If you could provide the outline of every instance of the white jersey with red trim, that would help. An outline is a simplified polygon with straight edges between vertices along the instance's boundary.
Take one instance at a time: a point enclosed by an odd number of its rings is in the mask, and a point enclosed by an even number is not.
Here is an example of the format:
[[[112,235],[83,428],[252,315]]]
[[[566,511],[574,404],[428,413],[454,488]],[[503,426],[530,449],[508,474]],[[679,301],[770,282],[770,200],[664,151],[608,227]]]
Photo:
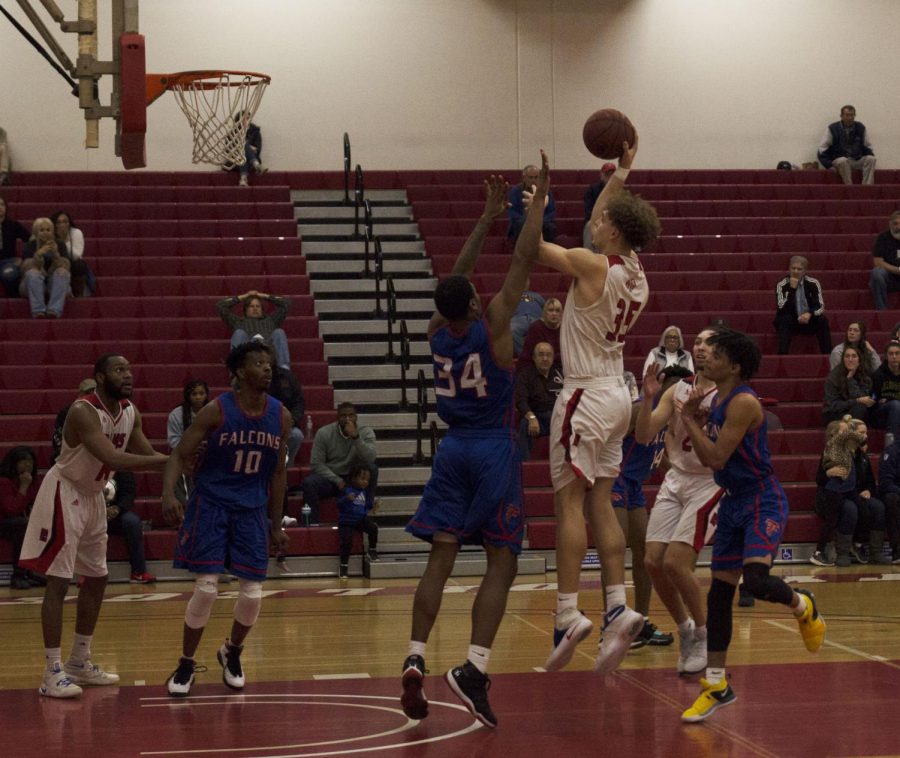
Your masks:
[[[649,298],[649,287],[642,267],[636,255],[632,254],[628,256],[608,255],[609,268],[603,292],[595,302],[585,307],[575,305],[574,282],[570,286],[563,311],[560,336],[565,385],[581,385],[601,377],[621,377],[623,373],[623,349],[625,338]]]
[[[668,431],[665,441],[666,454],[671,466],[681,472],[691,474],[702,474],[712,476],[712,470],[701,463],[694,450],[687,430],[681,419],[680,409],[696,385],[696,378],[680,380],[675,386],[673,392],[673,401],[674,411],[668,425]],[[716,387],[712,386],[706,393],[700,404],[700,408],[708,413],[717,393]]]
[[[61,452],[54,466],[58,473],[77,489],[83,492],[101,492],[113,472],[108,469],[82,444],[72,447],[68,445],[63,434]],[[80,402],[91,407],[98,415],[103,433],[110,441],[116,449],[124,449],[127,445],[133,429],[135,417],[135,407],[127,400],[121,400],[119,414],[114,417],[106,408],[96,393],[75,400],[69,412]]]

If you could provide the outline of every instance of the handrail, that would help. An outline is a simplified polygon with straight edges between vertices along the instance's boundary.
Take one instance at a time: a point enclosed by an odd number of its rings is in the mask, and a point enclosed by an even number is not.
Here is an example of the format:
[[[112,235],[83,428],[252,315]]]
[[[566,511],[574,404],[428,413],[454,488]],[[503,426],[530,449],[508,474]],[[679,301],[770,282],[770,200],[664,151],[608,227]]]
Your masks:
[[[397,320],[397,301],[396,292],[393,281],[393,277],[389,276],[385,278],[386,284],[386,314],[381,308],[381,300],[380,279],[376,275],[376,317],[382,317],[386,316],[388,351],[386,358],[389,362],[395,360],[397,356],[394,352],[393,345],[393,325]],[[401,342],[401,354],[402,352],[402,340]]]
[[[371,276],[370,263],[370,241],[371,243],[370,233],[368,227],[364,227],[364,275],[367,279]],[[376,291],[377,289],[377,283],[376,285]]]
[[[409,407],[409,403],[407,393],[407,373],[410,368],[409,334],[406,321],[402,320],[400,324],[400,356],[401,378],[401,398],[399,407],[405,410]]]
[[[366,229],[370,237],[374,237],[373,222],[373,218],[371,202],[367,197],[363,202],[364,214],[364,221]]]
[[[418,406],[416,418],[417,422],[416,429],[416,451],[414,457],[414,462],[420,464],[425,463],[422,447],[423,429],[423,425],[427,418],[427,386],[424,371],[420,369],[417,375],[417,404]]]
[[[358,163],[355,169],[354,211],[354,229],[353,236],[356,240],[360,238],[359,227],[359,220],[360,206],[363,204],[365,191],[363,169]]]
[[[344,196],[344,205],[350,205],[349,186],[349,179],[351,171],[351,148],[349,134],[345,132],[343,136],[344,180],[345,195]]]

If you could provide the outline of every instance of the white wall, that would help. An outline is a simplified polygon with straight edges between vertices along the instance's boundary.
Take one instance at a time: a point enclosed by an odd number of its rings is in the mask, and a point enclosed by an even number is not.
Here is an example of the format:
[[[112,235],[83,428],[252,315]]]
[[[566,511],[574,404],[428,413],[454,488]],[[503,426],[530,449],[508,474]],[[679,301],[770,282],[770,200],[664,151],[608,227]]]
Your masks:
[[[554,166],[573,169],[594,164],[580,141],[585,116],[601,107],[617,107],[631,116],[641,135],[640,167],[774,167],[778,160],[811,160],[825,124],[838,118],[840,105],[853,102],[873,141],[880,168],[900,166],[900,120],[895,100],[897,70],[894,32],[900,28],[900,3],[895,0],[665,0],[194,0],[143,0],[140,31],[147,37],[147,71],[164,72],[211,67],[264,71],[274,78],[256,119],[263,128],[266,162],[278,169],[338,170],[341,166],[341,137],[350,132],[355,160],[368,169],[510,167],[536,160],[538,146],[547,148]],[[100,150],[85,150],[82,116],[63,79],[0,17],[1,123],[9,133],[17,169],[116,170],[111,121],[104,122]],[[170,93],[148,109],[148,168],[156,170],[190,170],[190,129]],[[108,0],[100,0],[102,53],[108,56]],[[55,31],[73,59],[75,38]],[[59,0],[68,18],[75,16],[75,0]],[[6,2],[5,8],[28,26],[20,7]]]

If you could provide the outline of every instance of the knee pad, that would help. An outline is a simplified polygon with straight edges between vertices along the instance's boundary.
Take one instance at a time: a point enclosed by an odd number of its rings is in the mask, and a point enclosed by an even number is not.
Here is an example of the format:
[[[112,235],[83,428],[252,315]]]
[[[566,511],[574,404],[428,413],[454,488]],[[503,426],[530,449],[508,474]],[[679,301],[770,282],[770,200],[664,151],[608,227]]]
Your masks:
[[[743,568],[744,587],[757,599],[789,605],[793,598],[793,592],[781,578],[770,576],[770,567],[761,563],[748,563]]]
[[[234,619],[244,626],[252,627],[256,621],[260,612],[262,596],[262,583],[241,578],[238,595],[234,610]]]
[[[185,614],[185,623],[189,628],[198,629],[205,627],[207,623],[218,594],[217,587],[219,575],[214,574],[198,575],[195,580],[194,591],[192,596],[188,603]]]
[[[732,634],[732,605],[736,586],[717,578],[713,578],[710,587],[707,598],[707,626],[708,636],[707,647],[709,652],[719,652],[727,650]]]

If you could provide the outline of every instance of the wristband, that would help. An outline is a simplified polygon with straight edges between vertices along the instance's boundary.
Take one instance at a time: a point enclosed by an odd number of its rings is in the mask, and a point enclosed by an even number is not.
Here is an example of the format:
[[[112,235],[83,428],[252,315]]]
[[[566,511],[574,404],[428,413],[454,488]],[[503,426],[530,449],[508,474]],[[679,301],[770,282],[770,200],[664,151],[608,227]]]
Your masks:
[[[630,170],[629,168],[625,168],[620,166],[615,170],[614,176],[624,182],[626,180]]]

